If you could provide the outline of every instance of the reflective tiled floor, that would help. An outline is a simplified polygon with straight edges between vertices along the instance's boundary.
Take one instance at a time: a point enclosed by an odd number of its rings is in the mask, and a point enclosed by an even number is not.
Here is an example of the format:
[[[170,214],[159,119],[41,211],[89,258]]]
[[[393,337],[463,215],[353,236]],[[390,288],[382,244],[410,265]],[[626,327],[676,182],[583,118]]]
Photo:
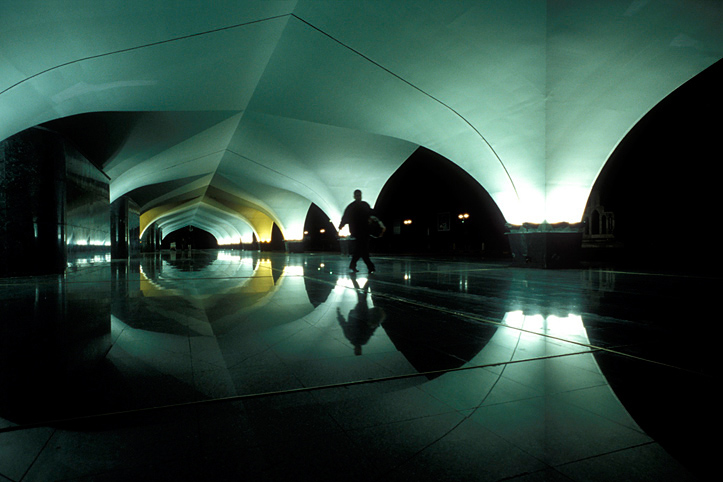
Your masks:
[[[188,255],[166,253],[134,261],[76,265],[64,277],[0,278],[0,481],[109,480],[200,480],[471,481],[696,480],[717,464],[710,436],[717,436],[713,398],[715,302],[721,279],[587,268],[557,271],[514,268],[504,262],[375,257],[378,273],[350,275],[345,269],[349,259],[336,254],[283,254],[203,251]]]

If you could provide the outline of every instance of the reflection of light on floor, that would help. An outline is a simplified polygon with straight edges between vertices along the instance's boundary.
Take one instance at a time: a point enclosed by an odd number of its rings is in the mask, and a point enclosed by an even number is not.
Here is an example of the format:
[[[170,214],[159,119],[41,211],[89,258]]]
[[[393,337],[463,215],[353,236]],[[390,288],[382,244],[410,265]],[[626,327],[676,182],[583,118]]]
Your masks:
[[[139,268],[140,278],[139,282],[140,286],[140,290],[144,296],[149,296],[160,295],[165,289],[164,287],[157,283],[149,276],[144,272],[142,264]]]
[[[569,314],[565,317],[551,315],[544,317],[540,314],[526,315],[521,311],[513,311],[506,314],[502,323],[510,327],[551,337],[559,338],[577,343],[589,343],[589,339],[580,315]],[[540,341],[545,341],[543,337]]]
[[[370,289],[368,289],[369,278],[359,276],[354,279],[347,277],[341,277],[337,279],[335,287],[333,291],[335,295],[335,302],[339,303],[352,301],[355,303],[359,303],[359,294],[366,293],[366,302],[368,307],[374,307]]]
[[[283,275],[286,276],[299,276],[303,277],[304,275],[304,270],[303,266],[297,265],[298,266],[286,265],[283,270]]]
[[[487,363],[499,363],[503,361],[517,361],[529,359],[562,357],[558,363],[551,362],[549,366],[562,371],[568,370],[572,359],[568,359],[567,355],[575,355],[577,369],[585,365],[585,379],[590,377],[597,383],[604,379],[590,348],[588,336],[581,316],[576,314],[564,316],[533,314],[526,314],[522,311],[513,311],[505,314],[502,324],[492,337],[485,348],[469,363],[473,365],[479,365]]]
[[[588,338],[581,315],[571,314],[565,316],[526,314],[521,310],[505,313],[502,324],[479,353],[467,363],[467,367],[494,365],[489,371],[448,373],[426,383],[424,389],[451,403],[458,403],[462,400],[479,404],[480,414],[496,414],[487,418],[481,415],[477,418],[503,437],[518,437],[542,447],[556,442],[555,438],[561,430],[579,439],[603,437],[585,429],[586,426],[605,427],[600,433],[611,434],[611,446],[619,447],[613,438],[631,437],[644,443],[649,440],[611,389],[588,345]],[[532,422],[526,427],[518,425],[514,410],[500,410],[506,400],[515,407],[526,407],[525,417]],[[470,378],[482,383],[469,383]],[[525,431],[521,436],[517,429]]]
[[[217,256],[217,260],[222,261],[227,261],[240,263],[244,261],[250,263],[252,259],[248,258],[244,258],[241,256],[232,252],[226,251],[218,251]]]
[[[169,295],[182,296],[188,295],[199,296],[208,296],[219,290],[226,292],[230,290],[243,290],[250,293],[270,292],[275,285],[271,274],[272,268],[270,259],[256,259],[249,257],[243,257],[231,252],[224,253],[219,250],[216,261],[204,268],[205,277],[214,278],[225,284],[223,289],[216,285],[207,285],[208,289],[200,293],[187,287],[192,284],[183,284],[196,277],[196,273],[181,273],[173,262],[174,253],[171,253],[171,261],[162,258],[161,269],[146,273],[142,264],[139,268],[140,276],[140,289],[144,296],[165,296]],[[195,286],[207,286],[203,284]]]
[[[368,282],[368,278],[362,277],[356,277],[356,286],[352,279],[348,277],[341,277],[336,281],[336,286],[347,289],[352,289],[363,288]]]
[[[466,276],[462,277],[460,277],[459,284],[459,290],[462,292],[467,292],[468,290],[468,280]]]

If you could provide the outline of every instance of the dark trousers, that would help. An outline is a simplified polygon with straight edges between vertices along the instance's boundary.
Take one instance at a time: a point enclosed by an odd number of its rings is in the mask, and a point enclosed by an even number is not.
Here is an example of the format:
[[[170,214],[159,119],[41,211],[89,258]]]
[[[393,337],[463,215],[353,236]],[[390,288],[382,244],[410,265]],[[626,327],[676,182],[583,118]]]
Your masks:
[[[376,268],[370,258],[369,250],[370,238],[367,236],[359,236],[354,241],[352,258],[350,264],[350,269],[356,269],[357,262],[361,258],[367,266],[368,270],[372,271]]]

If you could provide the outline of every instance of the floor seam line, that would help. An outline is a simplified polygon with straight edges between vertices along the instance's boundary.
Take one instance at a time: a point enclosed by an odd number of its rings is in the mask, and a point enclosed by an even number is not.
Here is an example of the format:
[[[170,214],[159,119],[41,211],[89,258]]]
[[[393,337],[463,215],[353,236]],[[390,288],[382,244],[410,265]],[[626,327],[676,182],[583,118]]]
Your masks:
[[[87,421],[109,418],[135,415],[157,411],[167,410],[219,403],[248,400],[266,397],[286,395],[378,383],[463,371],[473,370],[536,361],[593,353],[588,351],[553,355],[518,360],[514,360],[462,367],[413,373],[360,380],[356,380],[316,386],[304,386],[292,389],[269,392],[263,392],[202,400],[122,411],[89,415],[64,419],[48,420],[0,428],[0,434],[31,429],[41,427],[58,426]]]

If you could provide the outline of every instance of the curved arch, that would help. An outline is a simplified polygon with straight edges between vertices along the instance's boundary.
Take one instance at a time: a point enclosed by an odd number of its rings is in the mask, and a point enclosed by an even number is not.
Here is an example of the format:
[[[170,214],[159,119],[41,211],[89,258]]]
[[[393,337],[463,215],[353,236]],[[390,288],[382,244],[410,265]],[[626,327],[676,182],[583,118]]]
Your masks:
[[[424,146],[454,161],[484,186],[510,222],[579,222],[589,191],[613,147],[635,122],[662,98],[722,56],[723,33],[712,26],[723,10],[719,3],[661,2],[625,11],[617,4],[533,2],[523,11],[506,2],[488,16],[476,1],[401,3],[391,8],[379,2],[242,2],[204,7],[203,15],[190,3],[171,10],[165,1],[129,0],[110,4],[115,15],[108,15],[108,5],[62,3],[64,22],[51,18],[37,20],[30,2],[12,2],[3,12],[3,25],[23,25],[10,30],[18,40],[7,45],[0,63],[0,139],[39,123],[85,112],[110,111],[160,112],[190,120],[198,112],[196,130],[178,135],[160,157],[143,155],[143,143],[157,141],[153,127],[125,138],[124,149],[109,169],[119,194],[144,185],[188,177],[208,176],[207,186],[226,176],[248,199],[265,203],[289,239],[301,235],[305,210],[312,201],[335,218],[355,187],[363,188],[373,201],[388,178],[418,146]],[[344,169],[328,169],[328,162],[350,138],[373,151],[378,140],[383,146],[371,156],[358,148],[340,162]],[[266,130],[270,142],[247,145],[249,129]],[[233,166],[255,164],[257,169],[250,177]],[[302,137],[290,128],[311,136],[300,142],[285,140]]]
[[[506,166],[498,154],[490,143],[474,124],[454,108],[440,99],[431,94],[409,80],[394,72],[368,56],[346,44],[342,41],[327,32],[294,14],[290,15],[312,29],[317,31],[343,47],[357,55],[373,65],[386,72],[393,77],[406,84],[440,105],[444,107],[460,119],[472,129],[497,160],[502,168],[517,198],[519,199],[519,194]]]
[[[483,186],[463,169],[443,156],[426,148],[419,148],[388,180],[379,196],[374,210],[387,226],[387,235],[376,242],[391,250],[434,252],[465,251],[499,255],[507,247],[504,233],[505,219],[497,204]],[[469,216],[460,219],[460,214]]]
[[[168,227],[172,230],[191,224],[195,224],[214,235],[221,244],[229,244],[250,243],[254,234],[260,240],[270,239],[272,220],[259,211],[249,211],[250,216],[246,217],[242,213],[233,211],[220,204],[215,205],[206,199],[200,202],[190,202],[160,206],[147,211],[141,215],[141,237],[149,225],[155,223],[162,227]]]

